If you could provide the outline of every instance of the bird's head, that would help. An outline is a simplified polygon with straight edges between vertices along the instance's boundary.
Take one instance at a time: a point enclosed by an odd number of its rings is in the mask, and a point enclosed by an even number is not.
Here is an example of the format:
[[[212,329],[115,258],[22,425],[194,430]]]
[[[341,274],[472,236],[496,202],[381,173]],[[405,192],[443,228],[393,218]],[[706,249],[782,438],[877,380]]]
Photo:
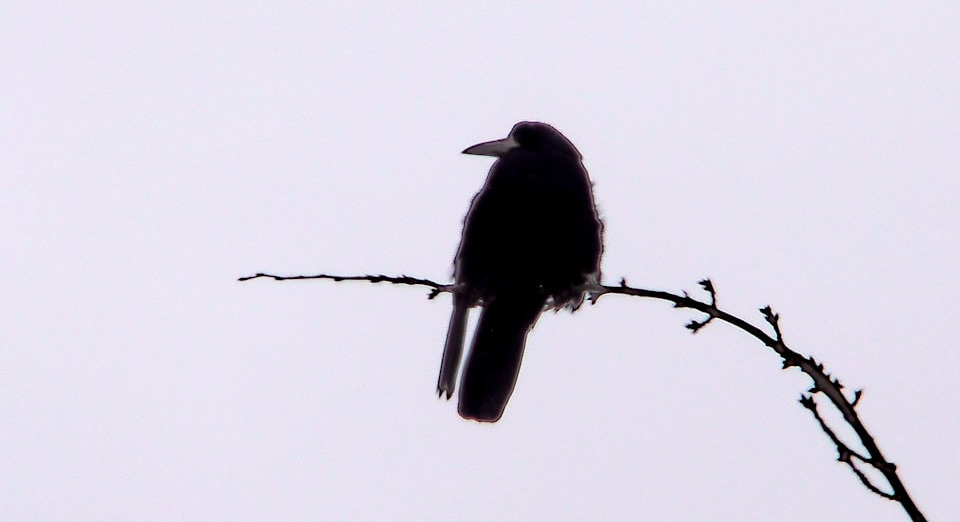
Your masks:
[[[552,126],[544,123],[524,121],[515,124],[506,138],[482,143],[469,147],[462,152],[466,154],[500,157],[515,149],[521,149],[526,151],[556,154],[572,155],[579,160],[581,155],[574,145],[562,134]]]

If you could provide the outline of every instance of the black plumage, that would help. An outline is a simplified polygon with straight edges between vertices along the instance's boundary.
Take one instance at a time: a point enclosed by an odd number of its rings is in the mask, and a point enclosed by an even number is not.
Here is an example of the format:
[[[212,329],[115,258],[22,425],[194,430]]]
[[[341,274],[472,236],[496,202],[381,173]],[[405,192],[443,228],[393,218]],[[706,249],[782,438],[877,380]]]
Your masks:
[[[582,284],[593,278],[599,279],[599,266],[602,249],[602,226],[594,203],[590,179],[576,147],[551,125],[535,122],[517,122],[507,138],[471,146],[464,153],[497,157],[480,192],[474,197],[464,222],[462,238],[454,263],[457,288],[439,376],[438,393],[452,397],[464,340],[468,309],[480,304],[482,311],[461,380],[458,411],[462,417],[491,423],[499,420],[516,384],[527,334],[546,305],[577,307],[583,300]]]

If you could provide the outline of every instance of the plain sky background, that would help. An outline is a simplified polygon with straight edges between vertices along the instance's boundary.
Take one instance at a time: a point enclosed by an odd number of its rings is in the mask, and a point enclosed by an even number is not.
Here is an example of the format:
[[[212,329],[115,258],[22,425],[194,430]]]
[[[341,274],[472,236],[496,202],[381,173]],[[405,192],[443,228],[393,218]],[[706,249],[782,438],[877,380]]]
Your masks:
[[[322,282],[235,281],[255,271],[406,274],[448,281],[463,215],[492,160],[458,154],[468,145],[505,136],[516,120],[531,119],[553,123],[582,150],[606,224],[605,281],[697,294],[697,279],[713,278],[723,307],[761,325],[757,307],[774,305],[790,346],[823,361],[850,389],[865,388],[861,416],[930,520],[951,520],[960,510],[959,198],[960,194],[960,5],[955,2],[482,2],[408,2],[284,4],[6,2],[0,9],[0,293],[0,513],[9,521],[84,520],[668,520],[901,521],[901,507],[866,491],[797,400],[810,382],[751,338],[719,323],[692,337],[682,326],[697,315],[656,302],[610,296],[576,314],[545,314],[530,337],[519,383],[502,421],[492,426],[463,421],[434,391],[449,311],[449,295],[428,302],[425,288]]]

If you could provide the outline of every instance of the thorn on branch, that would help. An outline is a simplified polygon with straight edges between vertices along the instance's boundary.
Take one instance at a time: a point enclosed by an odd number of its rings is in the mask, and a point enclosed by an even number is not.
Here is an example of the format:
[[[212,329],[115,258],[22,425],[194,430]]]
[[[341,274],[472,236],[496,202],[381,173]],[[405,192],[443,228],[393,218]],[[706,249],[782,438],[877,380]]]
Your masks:
[[[778,313],[774,313],[771,307],[768,305],[760,309],[761,314],[763,315],[765,319],[772,327],[776,335],[776,341],[782,343],[783,339],[779,323],[780,317]]]
[[[698,281],[698,283],[703,289],[709,293],[710,297],[710,305],[715,308],[717,304],[716,293],[715,288],[711,280],[709,278]]]
[[[706,319],[701,321],[691,320],[684,326],[688,329],[695,334],[710,322],[711,322],[714,316],[710,316]]]
[[[783,356],[782,369],[787,369],[791,367],[800,367],[803,358],[791,352],[790,352]]]
[[[811,356],[807,358],[807,360],[815,369],[823,373],[824,368],[823,364],[815,360],[816,359],[812,356]]]
[[[697,282],[710,296],[710,303],[705,311],[702,307],[703,303],[693,299],[687,291],[682,291],[683,295],[683,300],[674,300],[673,308],[696,308],[707,314],[706,318],[702,320],[691,320],[684,326],[693,333],[696,333],[708,324],[717,316],[716,299],[716,294],[715,289],[710,279],[703,279]]]
[[[863,395],[863,390],[861,389],[857,389],[854,393],[854,398],[852,402],[851,401],[851,406],[856,407],[858,404]]]

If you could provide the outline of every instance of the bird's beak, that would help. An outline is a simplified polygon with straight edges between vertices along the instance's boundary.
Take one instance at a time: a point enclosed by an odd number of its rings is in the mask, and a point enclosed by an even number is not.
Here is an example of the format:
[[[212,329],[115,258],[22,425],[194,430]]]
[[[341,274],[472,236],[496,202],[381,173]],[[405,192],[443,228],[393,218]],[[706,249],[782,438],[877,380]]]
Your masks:
[[[512,149],[520,145],[517,142],[512,136],[503,139],[481,143],[467,148],[461,152],[465,154],[499,157],[505,154]]]

